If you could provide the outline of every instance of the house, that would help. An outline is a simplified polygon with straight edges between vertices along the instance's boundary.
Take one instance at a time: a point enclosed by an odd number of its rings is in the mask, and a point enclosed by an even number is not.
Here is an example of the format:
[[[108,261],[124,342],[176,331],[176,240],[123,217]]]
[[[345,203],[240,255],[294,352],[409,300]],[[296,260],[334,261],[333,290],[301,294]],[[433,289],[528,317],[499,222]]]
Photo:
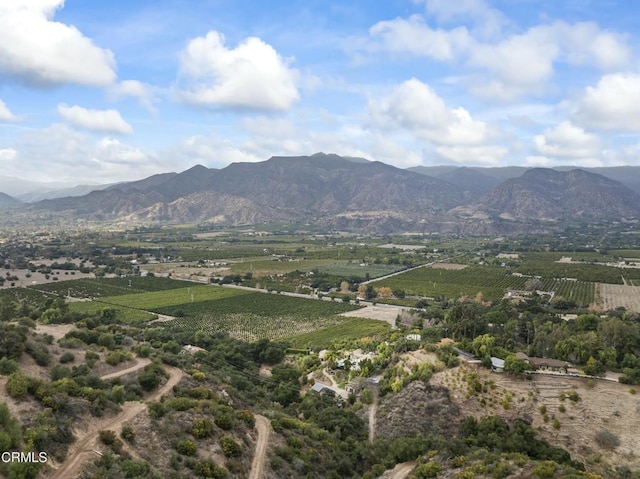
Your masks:
[[[505,362],[504,360],[496,357],[491,357],[491,367],[492,371],[497,372],[499,373],[504,372]]]
[[[327,387],[324,384],[317,382],[312,386],[311,390],[314,391],[319,394],[324,395],[335,396],[335,392],[331,389]]]
[[[565,371],[566,373],[567,368],[572,366],[568,362],[561,360],[547,358],[531,357],[522,352],[516,353],[516,357],[529,363],[529,364],[537,369],[542,369],[556,371]]]
[[[194,354],[197,352],[201,351],[206,352],[206,350],[202,348],[196,346],[190,345],[186,345],[181,349],[181,354]]]

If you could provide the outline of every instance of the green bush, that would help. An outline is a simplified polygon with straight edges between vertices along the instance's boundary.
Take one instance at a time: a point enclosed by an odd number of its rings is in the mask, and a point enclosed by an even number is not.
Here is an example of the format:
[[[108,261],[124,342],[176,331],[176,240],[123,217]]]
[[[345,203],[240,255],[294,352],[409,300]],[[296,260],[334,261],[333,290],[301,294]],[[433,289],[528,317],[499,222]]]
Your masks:
[[[191,431],[193,436],[199,439],[205,438],[211,436],[213,432],[213,424],[208,419],[204,418],[200,418],[193,421]]]
[[[75,357],[73,353],[66,351],[68,352],[63,353],[58,361],[62,364],[64,364],[75,361]]]
[[[242,448],[231,436],[225,435],[220,438],[220,442],[223,452],[226,457],[239,457],[242,453]]]
[[[195,456],[197,451],[197,446],[195,442],[190,440],[181,440],[176,443],[175,448],[179,453],[188,456]]]

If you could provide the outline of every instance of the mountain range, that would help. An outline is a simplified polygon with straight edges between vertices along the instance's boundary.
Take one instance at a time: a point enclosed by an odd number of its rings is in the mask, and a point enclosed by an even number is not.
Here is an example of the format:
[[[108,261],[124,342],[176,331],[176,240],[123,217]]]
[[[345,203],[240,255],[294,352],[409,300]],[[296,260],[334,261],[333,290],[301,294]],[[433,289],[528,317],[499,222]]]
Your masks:
[[[198,165],[180,173],[163,173],[137,181],[104,186],[85,195],[44,200],[17,207],[27,215],[60,214],[68,218],[135,223],[163,222],[180,223],[252,224],[285,220],[310,223],[323,228],[386,232],[399,231],[437,231],[478,233],[527,231],[533,223],[547,227],[563,222],[634,221],[640,219],[640,194],[631,187],[640,184],[640,170],[609,168],[606,176],[582,169],[557,169],[509,167],[488,169],[444,167],[401,169],[376,161],[319,153],[311,156],[291,157],[274,157],[259,163],[234,163],[222,169],[212,169]],[[611,176],[625,177],[625,185]]]

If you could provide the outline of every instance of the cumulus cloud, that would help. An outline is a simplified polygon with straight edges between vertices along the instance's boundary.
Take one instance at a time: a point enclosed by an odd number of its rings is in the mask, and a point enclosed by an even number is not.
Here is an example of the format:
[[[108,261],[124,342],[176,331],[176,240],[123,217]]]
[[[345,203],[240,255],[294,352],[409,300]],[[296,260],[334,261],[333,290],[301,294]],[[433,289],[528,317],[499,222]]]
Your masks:
[[[428,14],[433,16],[440,22],[452,22],[460,19],[469,20],[475,24],[474,32],[483,37],[491,37],[495,36],[505,29],[510,23],[507,17],[501,12],[488,6],[484,0],[459,0],[455,1],[445,0],[426,0],[426,10]]]
[[[20,118],[12,113],[3,101],[0,98],[0,122],[11,122],[18,121]]]
[[[133,128],[123,119],[118,111],[110,109],[108,110],[98,110],[88,109],[78,106],[69,106],[65,104],[59,104],[57,108],[59,115],[73,125],[93,131],[106,133],[125,134],[129,134],[133,133]]]
[[[0,162],[7,162],[11,160],[14,160],[17,156],[17,152],[15,149],[11,148],[3,148],[5,149],[0,149]]]
[[[484,122],[473,119],[468,111],[463,108],[449,108],[441,97],[428,85],[414,78],[395,87],[389,96],[369,102],[369,112],[374,123],[378,126],[398,127],[412,132],[417,136],[437,144],[456,145],[477,145],[487,142],[494,134],[492,128]]]
[[[211,105],[223,107],[265,110],[287,110],[300,98],[296,84],[299,76],[298,71],[290,67],[291,61],[283,58],[272,46],[255,37],[246,38],[235,48],[227,48],[224,36],[216,31],[209,31],[206,36],[192,39],[180,56],[179,87],[182,98],[190,103],[202,105]]]
[[[449,108],[443,99],[427,84],[414,78],[395,87],[387,97],[370,101],[368,107],[373,126],[381,130],[398,130],[409,133],[420,140],[436,146],[434,151],[444,159],[460,163],[487,164],[494,164],[500,161],[506,153],[506,149],[492,144],[498,135],[496,129],[485,122],[474,119],[465,108]]]
[[[547,157],[558,158],[578,159],[585,160],[592,159],[600,156],[602,152],[602,146],[600,138],[593,134],[586,132],[583,128],[573,125],[569,120],[561,123],[553,128],[546,129],[542,135],[536,135],[533,139],[536,150],[539,154]]]
[[[136,98],[141,106],[151,113],[157,113],[157,109],[154,104],[159,101],[156,95],[154,87],[148,84],[135,80],[127,80],[116,83],[109,90],[109,94],[115,100],[126,97],[131,97]]]
[[[435,29],[429,26],[422,15],[413,15],[407,19],[397,18],[393,20],[379,22],[372,26],[369,31],[371,36],[380,42],[376,48],[396,52],[405,52],[416,55],[429,57],[439,60],[452,60],[468,47],[471,41],[471,37],[465,27],[461,27],[451,30]]]
[[[572,117],[575,122],[589,127],[608,130],[640,131],[640,75],[634,74],[617,73],[603,76],[595,87],[587,87],[575,105]]]
[[[98,86],[110,85],[116,78],[114,55],[109,50],[98,47],[74,26],[54,21],[55,12],[64,5],[64,0],[7,0],[0,2],[0,72],[31,85],[46,86],[70,83]]]

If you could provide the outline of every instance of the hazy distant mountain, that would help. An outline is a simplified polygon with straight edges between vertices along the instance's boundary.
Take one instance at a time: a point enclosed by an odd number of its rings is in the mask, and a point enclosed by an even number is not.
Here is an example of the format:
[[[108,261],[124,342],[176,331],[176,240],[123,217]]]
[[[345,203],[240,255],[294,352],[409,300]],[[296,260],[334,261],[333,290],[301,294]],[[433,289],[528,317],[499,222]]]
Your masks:
[[[0,207],[4,207],[15,206],[22,204],[19,200],[11,196],[4,193],[0,192]]]
[[[37,182],[25,180],[11,176],[0,176],[0,190],[23,202],[29,203],[39,201],[44,199],[59,198],[70,196],[80,196],[85,195],[95,190],[104,189],[110,185],[74,185],[66,183],[46,182]]]
[[[542,168],[537,168],[526,171],[520,178],[507,179],[476,204],[476,209],[520,221],[569,219],[573,220],[598,221],[616,219],[640,218],[640,195],[620,183],[600,175],[577,169],[565,172]]]
[[[132,182],[119,184],[82,196],[43,201],[30,206],[26,211],[63,213],[70,218],[140,222],[156,221],[177,223],[210,222],[225,224],[245,224],[286,220],[303,221],[325,228],[349,229],[355,231],[433,231],[469,233],[525,232],[536,221],[548,230],[551,220],[565,218],[578,221],[640,219],[640,196],[619,182],[583,170],[561,171],[515,167],[488,169],[448,167],[408,171],[375,161],[346,159],[334,154],[319,153],[311,156],[291,157],[273,157],[264,162],[232,164],[222,169],[212,169],[198,165],[180,173],[167,173]],[[502,181],[500,177],[518,173],[518,177]],[[437,177],[425,175],[426,170],[437,173]]]

